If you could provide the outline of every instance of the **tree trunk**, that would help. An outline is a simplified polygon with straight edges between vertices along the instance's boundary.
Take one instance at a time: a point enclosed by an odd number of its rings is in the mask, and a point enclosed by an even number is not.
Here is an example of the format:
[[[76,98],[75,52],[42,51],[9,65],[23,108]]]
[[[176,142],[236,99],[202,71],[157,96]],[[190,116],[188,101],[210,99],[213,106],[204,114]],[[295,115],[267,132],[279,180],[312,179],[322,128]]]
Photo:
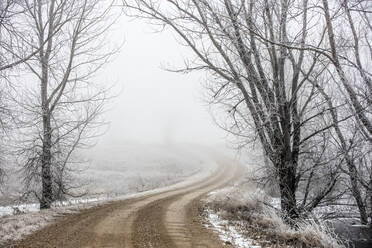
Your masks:
[[[372,227],[372,173],[370,173],[369,187],[367,191],[370,207],[369,210],[369,222],[370,220],[369,225],[371,229]]]
[[[356,201],[359,211],[361,224],[365,225],[366,224],[368,223],[368,216],[366,206],[363,201],[358,182],[358,176],[354,163],[350,161],[347,161],[349,172],[349,177],[351,186],[351,190],[354,197]]]
[[[287,221],[292,222],[299,218],[299,215],[297,207],[296,194],[295,195],[296,189],[296,174],[295,165],[290,158],[291,154],[288,150],[283,150],[283,156],[279,164],[277,165],[279,169],[279,181],[281,200],[281,209],[284,214]]]
[[[44,113],[43,118],[43,146],[41,164],[42,162],[42,195],[40,203],[40,209],[46,209],[50,208],[53,200],[52,182],[51,167],[51,132],[50,117],[48,113]]]
[[[42,114],[42,127],[43,131],[42,150],[41,160],[42,176],[41,178],[42,182],[42,196],[40,202],[40,209],[46,209],[50,208],[53,200],[52,182],[51,165],[52,155],[51,151],[52,141],[51,115],[51,111],[49,106],[48,95],[49,71],[48,65],[49,61],[49,57],[51,52],[52,40],[49,40],[47,49],[44,55],[44,49],[41,49],[40,54],[40,58],[42,75],[40,87]],[[43,34],[40,37],[40,42],[44,41]]]

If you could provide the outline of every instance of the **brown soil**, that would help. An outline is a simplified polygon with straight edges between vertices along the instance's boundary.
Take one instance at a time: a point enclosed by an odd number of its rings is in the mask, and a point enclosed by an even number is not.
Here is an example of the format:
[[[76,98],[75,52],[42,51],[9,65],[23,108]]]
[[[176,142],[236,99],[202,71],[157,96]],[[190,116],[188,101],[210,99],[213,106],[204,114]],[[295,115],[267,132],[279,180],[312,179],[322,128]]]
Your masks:
[[[220,167],[214,174],[192,185],[146,196],[112,203],[86,210],[79,213],[65,216],[44,228],[26,237],[21,241],[7,246],[12,247],[38,248],[45,247],[110,247],[114,248],[119,247],[133,248],[142,247],[162,248],[166,247],[173,248],[178,247],[182,248],[191,247],[208,247],[212,248],[229,247],[229,245],[223,244],[214,233],[203,226],[203,221],[199,214],[200,200],[204,195],[213,190],[224,186],[232,182],[241,175],[242,168],[231,161],[225,159],[218,161]]]

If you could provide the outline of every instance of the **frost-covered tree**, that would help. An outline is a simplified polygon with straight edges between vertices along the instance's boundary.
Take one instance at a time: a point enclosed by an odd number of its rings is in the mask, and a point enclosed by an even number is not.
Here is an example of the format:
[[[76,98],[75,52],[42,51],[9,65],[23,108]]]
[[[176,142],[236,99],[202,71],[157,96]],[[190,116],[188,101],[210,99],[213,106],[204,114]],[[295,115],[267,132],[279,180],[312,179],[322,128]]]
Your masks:
[[[30,38],[29,42],[35,47],[39,47],[36,56],[26,62],[24,68],[29,73],[26,77],[29,84],[20,86],[20,91],[23,95],[19,99],[22,114],[20,131],[22,139],[18,150],[24,166],[26,184],[28,193],[32,193],[40,200],[40,208],[49,208],[53,201],[69,193],[70,186],[68,174],[70,165],[75,151],[85,146],[87,140],[97,135],[96,128],[102,125],[99,116],[108,97],[108,88],[97,85],[93,79],[96,74],[109,60],[116,51],[107,41],[107,31],[114,21],[111,15],[112,5],[111,1],[88,0],[77,1],[73,0],[24,0],[26,19],[29,24],[27,34]]]
[[[220,126],[241,141],[240,147],[258,140],[269,162],[268,177],[277,182],[281,198],[281,208],[289,219],[295,219],[310,212],[315,208],[339,200],[344,190],[340,184],[343,173],[351,177],[346,190],[353,193],[357,206],[366,195],[357,188],[362,185],[368,186],[369,176],[362,180],[360,175],[367,175],[356,169],[360,164],[355,153],[357,140],[370,143],[369,127],[371,122],[370,105],[370,55],[362,56],[362,49],[368,54],[371,50],[370,42],[369,1],[334,1],[329,8],[328,1],[296,0],[260,0],[256,1],[240,0],[164,0],[124,0],[123,4],[129,15],[147,19],[161,28],[170,28],[177,34],[183,44],[191,49],[195,57],[186,61],[185,68],[177,71],[184,72],[203,70],[208,72],[207,88],[211,104],[217,107],[215,118]],[[351,36],[344,33],[345,21],[349,26]],[[359,207],[362,222],[365,223],[365,211]],[[370,153],[365,148],[363,154],[364,162]],[[358,136],[353,134],[358,122],[359,126]],[[352,78],[358,78],[352,84]]]

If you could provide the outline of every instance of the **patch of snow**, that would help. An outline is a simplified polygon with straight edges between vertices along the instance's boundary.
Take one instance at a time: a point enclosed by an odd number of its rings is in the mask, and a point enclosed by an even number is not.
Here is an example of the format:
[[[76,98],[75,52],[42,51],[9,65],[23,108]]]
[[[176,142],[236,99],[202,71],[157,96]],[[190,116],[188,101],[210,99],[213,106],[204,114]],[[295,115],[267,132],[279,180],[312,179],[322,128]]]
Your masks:
[[[356,224],[351,225],[354,227],[364,228],[368,228],[369,226],[368,225]]]
[[[3,216],[16,214],[20,213],[31,212],[38,212],[39,210],[39,204],[35,203],[36,204],[20,204],[9,206],[0,206],[0,217]]]
[[[31,203],[29,204],[19,204],[7,206],[0,206],[0,217],[4,216],[21,214],[22,213],[28,213],[39,212],[40,210],[40,204],[38,203]],[[86,204],[93,203],[101,201],[104,201],[109,198],[102,196],[98,197],[90,198],[74,198],[63,201],[60,201],[53,203],[53,207],[61,207],[72,206],[80,204]]]
[[[234,245],[235,247],[240,248],[261,248],[261,246],[254,245],[252,239],[249,239],[243,236],[239,230],[234,225],[230,225],[228,221],[222,219],[215,213],[212,210],[208,209],[206,210],[207,214],[207,218],[209,222],[212,227],[218,234],[220,239],[226,243],[230,243]],[[208,224],[204,225],[208,228],[210,227]],[[214,194],[214,191],[209,194]]]
[[[39,211],[39,208],[37,211],[25,213],[19,213],[15,215],[4,216],[0,218],[0,248],[3,243],[12,240],[17,240],[21,239],[25,235],[30,234],[44,227],[52,221],[58,217],[64,215],[73,213],[86,208],[92,207],[92,205],[86,204],[75,205],[77,206],[63,207],[55,207],[51,209]]]
[[[281,199],[278,197],[272,197],[271,202],[272,207],[276,208],[277,209],[281,209]]]
[[[183,179],[183,181],[167,186],[161,187],[146,191],[113,196],[103,196],[91,198],[85,198],[72,199],[65,201],[54,203],[52,208],[47,210],[39,210],[39,204],[22,204],[10,206],[0,207],[0,245],[11,240],[19,240],[25,235],[30,234],[44,227],[58,217],[68,214],[73,213],[96,206],[106,204],[111,202],[130,199],[147,196],[181,188],[191,185],[204,180],[212,174],[217,169],[217,164],[215,160],[211,159],[205,159],[196,173]]]

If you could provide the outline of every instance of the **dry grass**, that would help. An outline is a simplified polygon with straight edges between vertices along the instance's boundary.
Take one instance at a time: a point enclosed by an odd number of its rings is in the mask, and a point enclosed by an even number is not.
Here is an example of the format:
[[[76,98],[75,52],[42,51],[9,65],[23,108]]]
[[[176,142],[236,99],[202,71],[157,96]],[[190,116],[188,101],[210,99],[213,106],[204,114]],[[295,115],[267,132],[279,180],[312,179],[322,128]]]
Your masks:
[[[226,188],[217,192],[211,193],[206,201],[206,208],[211,209],[215,212],[222,218],[228,220],[230,224],[234,224],[238,223],[246,236],[254,240],[263,247],[308,247],[331,248],[339,248],[344,247],[341,242],[331,230],[323,223],[318,223],[313,220],[302,220],[297,223],[297,228],[293,228],[286,224],[275,209],[269,206],[270,199],[262,190],[258,189],[252,185],[242,185],[244,186]]]

